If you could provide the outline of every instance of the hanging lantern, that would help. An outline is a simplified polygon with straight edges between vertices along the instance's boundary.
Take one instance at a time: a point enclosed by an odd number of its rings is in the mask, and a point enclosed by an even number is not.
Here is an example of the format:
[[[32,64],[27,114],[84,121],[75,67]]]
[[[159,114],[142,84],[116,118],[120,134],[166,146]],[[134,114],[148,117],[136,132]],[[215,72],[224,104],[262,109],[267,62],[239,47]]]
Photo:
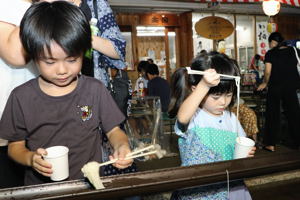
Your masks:
[[[263,8],[264,13],[269,16],[273,16],[277,14],[279,12],[280,8],[280,4],[279,0],[263,0],[262,6]]]
[[[267,25],[267,31],[270,33],[275,32],[279,29],[278,28],[277,24],[273,22],[269,22]]]

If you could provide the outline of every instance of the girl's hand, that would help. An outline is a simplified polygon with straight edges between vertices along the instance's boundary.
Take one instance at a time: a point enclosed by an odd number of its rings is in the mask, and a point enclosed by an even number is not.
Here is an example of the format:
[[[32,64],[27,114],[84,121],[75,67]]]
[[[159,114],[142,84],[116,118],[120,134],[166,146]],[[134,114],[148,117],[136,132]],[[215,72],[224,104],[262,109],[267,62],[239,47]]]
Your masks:
[[[47,151],[45,149],[41,148],[40,148],[35,152],[34,152],[32,156],[32,160],[31,164],[32,168],[36,170],[36,171],[44,176],[50,177],[53,172],[51,164],[44,160],[42,156],[45,155],[47,155]]]
[[[205,74],[200,82],[202,82],[202,81],[210,88],[218,85],[220,81],[220,75],[214,70],[216,69],[207,69],[209,70],[205,70]]]
[[[249,153],[247,157],[254,157],[255,151],[256,151],[256,147],[255,146],[253,147],[252,148]]]
[[[125,159],[126,155],[131,152],[131,151],[128,145],[122,145],[115,149],[113,156],[110,156],[110,160],[115,159],[119,159],[112,165],[120,169],[123,169],[128,167],[132,165],[133,161],[133,159]]]

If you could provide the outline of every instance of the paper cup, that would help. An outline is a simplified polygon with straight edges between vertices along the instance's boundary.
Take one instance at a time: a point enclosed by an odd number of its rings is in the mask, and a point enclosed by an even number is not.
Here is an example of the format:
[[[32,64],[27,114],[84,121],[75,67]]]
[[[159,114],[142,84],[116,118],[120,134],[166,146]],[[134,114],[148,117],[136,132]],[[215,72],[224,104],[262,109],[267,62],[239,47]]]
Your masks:
[[[235,159],[243,158],[247,157],[250,151],[255,144],[255,142],[253,140],[246,137],[237,137],[235,145],[234,158]]]
[[[51,180],[56,181],[60,181],[65,179],[69,177],[69,173],[68,154],[69,150],[67,147],[63,146],[54,146],[46,149],[47,153],[47,155],[42,157],[48,162],[51,163],[53,172],[51,175]]]

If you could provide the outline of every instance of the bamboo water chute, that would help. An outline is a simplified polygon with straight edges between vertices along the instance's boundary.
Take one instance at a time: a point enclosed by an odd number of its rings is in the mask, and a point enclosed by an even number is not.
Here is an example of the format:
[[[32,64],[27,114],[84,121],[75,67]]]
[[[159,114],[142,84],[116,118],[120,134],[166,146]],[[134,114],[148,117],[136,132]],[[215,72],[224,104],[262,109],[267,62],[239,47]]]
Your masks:
[[[106,177],[102,177],[106,189],[96,190],[85,180],[78,180],[36,185],[23,187],[9,188],[0,190],[0,199],[6,200],[7,199],[61,199],[76,200],[87,199],[91,200],[95,199],[117,199],[122,197],[151,194],[169,191],[173,191],[177,189],[226,181],[227,177],[226,170],[228,171],[230,180],[238,180],[292,170],[299,169],[300,165],[300,152],[296,151],[257,157],[249,159],[242,159],[185,167],[178,167],[141,172],[130,174]]]

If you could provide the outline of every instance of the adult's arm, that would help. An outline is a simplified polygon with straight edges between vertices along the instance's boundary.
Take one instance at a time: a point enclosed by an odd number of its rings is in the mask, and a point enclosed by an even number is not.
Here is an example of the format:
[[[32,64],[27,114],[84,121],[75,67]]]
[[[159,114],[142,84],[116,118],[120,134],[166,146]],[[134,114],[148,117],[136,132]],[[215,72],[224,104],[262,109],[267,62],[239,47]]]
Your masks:
[[[26,64],[26,59],[24,56],[24,52],[19,36],[19,26],[22,18],[24,14],[28,8],[31,4],[29,0],[10,0],[8,1],[0,1],[0,58],[9,64],[16,66],[21,66]]]
[[[93,48],[105,56],[108,62],[108,66],[123,69],[125,66],[124,60],[125,60],[126,45],[126,41],[123,37],[114,17],[113,12],[107,0],[97,0],[98,10],[98,27],[101,34],[97,36],[93,36],[92,44]]]
[[[270,77],[272,68],[272,64],[267,62],[265,63],[265,67],[264,78],[263,83],[261,83],[257,89],[258,91],[262,91],[263,90],[267,87]]]
[[[23,47],[20,40],[19,33],[19,27],[2,21],[0,21],[0,58],[4,60],[7,63],[14,66],[21,66],[25,65],[27,61],[26,62],[25,53]]]
[[[113,44],[112,43],[109,39],[107,39],[97,36],[92,36],[92,45],[93,49],[94,49],[107,56],[114,59],[120,59],[120,57],[118,53],[116,51]]]

